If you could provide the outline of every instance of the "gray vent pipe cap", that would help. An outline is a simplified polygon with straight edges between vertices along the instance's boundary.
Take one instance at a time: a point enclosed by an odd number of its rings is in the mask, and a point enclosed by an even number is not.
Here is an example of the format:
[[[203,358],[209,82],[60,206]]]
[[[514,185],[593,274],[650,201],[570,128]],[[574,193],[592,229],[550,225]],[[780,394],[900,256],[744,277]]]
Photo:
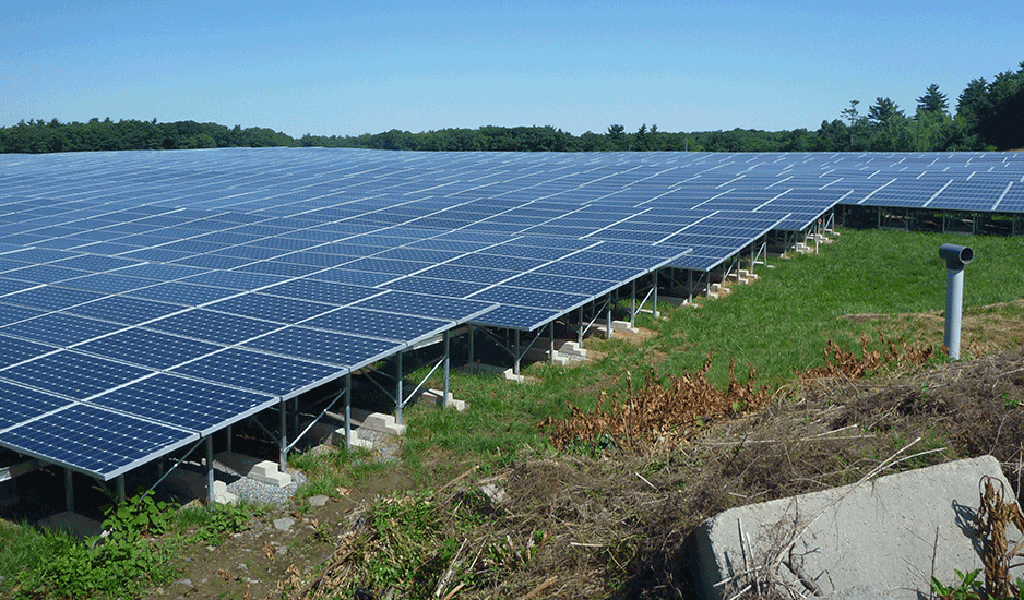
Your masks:
[[[973,261],[974,255],[973,248],[949,243],[945,243],[940,246],[939,252],[940,256],[946,261],[947,268],[951,270],[962,270],[968,264]]]

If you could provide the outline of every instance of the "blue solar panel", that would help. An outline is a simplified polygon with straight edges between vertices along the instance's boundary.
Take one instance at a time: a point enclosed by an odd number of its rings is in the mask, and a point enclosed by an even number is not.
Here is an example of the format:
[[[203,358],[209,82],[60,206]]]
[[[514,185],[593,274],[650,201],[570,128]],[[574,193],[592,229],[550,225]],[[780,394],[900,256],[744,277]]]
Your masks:
[[[292,298],[255,293],[250,293],[208,305],[207,309],[236,314],[271,322],[293,324],[313,316],[327,312],[336,308],[332,305],[305,301]]]
[[[340,284],[306,278],[291,281],[261,290],[267,294],[275,295],[337,305],[345,305],[371,296],[381,292],[378,290],[371,288]]]
[[[485,324],[529,330],[570,308],[640,277],[666,262],[693,270],[711,269],[772,229],[800,229],[813,222],[839,200],[849,204],[1011,211],[1022,211],[1022,161],[1015,155],[987,154],[740,155],[684,154],[416,154],[310,149],[226,149],[204,152],[18,156],[16,165],[1,162],[6,174],[0,199],[0,324],[1,379],[31,378],[62,345],[78,344],[86,357],[105,356],[151,368],[201,369],[206,377],[243,380],[228,385],[296,393],[340,372],[336,365],[368,360],[383,344],[404,345],[471,317]],[[155,392],[150,389],[118,410],[138,415]],[[236,355],[215,344],[254,344],[266,350]],[[294,380],[284,377],[286,355],[303,357],[290,365],[302,371]],[[212,430],[234,418],[215,412],[203,425]],[[146,417],[169,422],[178,416],[166,407]],[[110,384],[127,390],[141,384],[129,382]],[[310,328],[281,329],[298,322]]]
[[[163,333],[134,328],[94,340],[77,347],[77,350],[154,369],[163,370],[187,361],[195,359],[218,350],[222,347]]]
[[[56,287],[39,287],[17,292],[4,297],[5,302],[42,310],[59,310],[103,297],[102,293]]]
[[[246,343],[246,347],[298,358],[328,362],[341,366],[361,366],[394,353],[401,345],[396,342],[349,335],[328,331],[323,331],[300,327],[289,327]]]
[[[182,429],[192,429],[204,436],[228,424],[234,423],[271,404],[275,399],[271,396],[166,374],[159,374],[91,399],[90,403],[117,411],[126,412],[146,418],[171,424]]]
[[[50,283],[82,276],[89,272],[80,270],[61,267],[47,264],[48,265],[40,265],[28,266],[15,270],[5,272],[6,277],[23,281],[37,283]]]
[[[280,325],[236,315],[200,309],[196,309],[173,315],[148,324],[147,327],[167,333],[209,341],[215,343],[231,345],[256,336],[265,334],[280,327]]]
[[[36,420],[27,422],[3,434],[5,444],[27,454],[40,457],[58,464],[69,464],[104,479],[109,479],[197,439],[199,435],[149,421],[87,405],[75,404]]]
[[[243,349],[231,348],[216,354],[176,368],[173,372],[209,381],[272,395],[282,396],[301,392],[340,375],[338,367],[273,355]]]
[[[491,309],[492,303],[431,296],[403,292],[390,291],[382,295],[359,302],[355,307],[424,317],[462,321],[468,317]]]
[[[472,299],[539,309],[557,310],[561,313],[571,310],[589,301],[591,297],[558,291],[527,289],[513,287],[506,285],[492,287],[473,295]]]
[[[174,303],[187,306],[197,306],[238,294],[239,290],[233,289],[219,288],[175,282],[170,282],[162,284],[126,292],[127,295],[143,299]]]
[[[72,400],[56,396],[14,384],[0,381],[0,431],[64,406],[72,404]]]
[[[40,285],[36,283],[4,278],[0,278],[0,298],[4,295],[23,290]]]
[[[110,296],[76,306],[66,310],[72,313],[127,325],[139,324],[175,312],[183,310],[182,306],[160,302],[133,298],[125,296]]]
[[[15,338],[0,334],[0,369],[24,361],[34,358],[55,350],[55,348],[30,341]],[[0,370],[0,378],[4,375]]]
[[[66,350],[62,350],[0,371],[0,377],[16,383],[48,391],[75,399],[83,399],[140,377],[150,372],[139,368]]]
[[[521,307],[517,306],[504,305],[473,320],[484,325],[531,331],[554,320],[559,316],[560,312],[556,311]]]
[[[122,326],[64,313],[50,313],[32,319],[13,324],[0,327],[0,334],[16,336],[43,343],[59,346],[67,346],[115,331]]]
[[[334,312],[317,317],[305,324],[310,327],[367,336],[377,336],[394,340],[415,340],[427,335],[436,333],[450,325],[450,321],[431,319],[421,317],[353,308],[343,308]]]

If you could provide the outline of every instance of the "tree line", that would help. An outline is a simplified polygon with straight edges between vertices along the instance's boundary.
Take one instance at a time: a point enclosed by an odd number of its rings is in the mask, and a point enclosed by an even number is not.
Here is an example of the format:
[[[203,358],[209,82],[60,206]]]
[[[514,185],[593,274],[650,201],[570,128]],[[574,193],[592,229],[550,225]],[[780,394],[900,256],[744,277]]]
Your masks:
[[[116,122],[106,119],[102,121],[95,118],[86,123],[78,122],[62,123],[56,119],[48,121],[37,120],[23,121],[11,127],[0,129],[0,153],[41,153],[140,150],[157,150],[234,147],[297,146],[298,142],[289,135],[264,128],[242,128],[238,124],[232,129],[220,124],[185,121],[162,123],[156,121],[122,120]]]
[[[228,128],[220,124],[189,121],[162,123],[132,120],[116,122],[94,119],[86,123],[35,120],[0,129],[0,153],[41,153],[79,151],[279,146],[316,146],[418,151],[594,152],[626,151],[789,152],[837,152],[860,151],[905,152],[1008,150],[1024,147],[1024,61],[1018,70],[999,73],[990,82],[983,77],[971,81],[957,99],[955,111],[951,110],[948,96],[934,83],[926,88],[910,117],[889,97],[879,97],[862,113],[860,100],[852,100],[835,120],[823,120],[818,130],[800,129],[774,132],[742,129],[704,132],[665,132],[644,123],[637,132],[626,132],[622,124],[612,124],[603,133],[588,131],[578,136],[552,126],[456,128],[414,133],[398,130],[353,136],[302,135],[298,140],[284,133],[261,128]]]

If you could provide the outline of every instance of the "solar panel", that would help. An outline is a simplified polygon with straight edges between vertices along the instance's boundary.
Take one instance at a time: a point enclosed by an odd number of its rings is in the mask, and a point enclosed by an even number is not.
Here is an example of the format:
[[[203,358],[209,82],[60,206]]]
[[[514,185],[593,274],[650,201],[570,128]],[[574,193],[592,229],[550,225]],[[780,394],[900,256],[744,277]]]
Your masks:
[[[464,321],[531,331],[666,264],[701,272],[716,267],[772,230],[803,230],[837,204],[1024,213],[1024,159],[1007,154],[756,154],[652,153],[576,154],[399,153],[339,150],[266,148],[167,153],[111,153],[0,157],[4,181],[0,204],[0,392],[18,397],[0,409],[0,444],[106,478],[343,373],[353,365],[383,357]],[[143,443],[125,439],[102,446],[103,428],[81,433],[82,448],[54,443],[33,420],[45,414],[60,432],[86,407],[100,421],[131,428],[138,421],[165,427]],[[93,460],[95,448],[115,448],[128,459]],[[175,390],[184,408],[177,413],[160,389]]]

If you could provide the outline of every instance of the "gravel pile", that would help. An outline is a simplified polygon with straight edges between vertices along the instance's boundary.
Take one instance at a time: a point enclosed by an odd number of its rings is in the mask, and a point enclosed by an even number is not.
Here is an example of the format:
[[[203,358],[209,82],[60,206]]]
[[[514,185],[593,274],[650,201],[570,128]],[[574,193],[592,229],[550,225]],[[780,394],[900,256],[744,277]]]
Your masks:
[[[291,481],[286,487],[278,487],[277,485],[261,482],[251,478],[238,476],[232,477],[233,481],[228,482],[226,487],[228,492],[237,495],[239,499],[259,503],[281,504],[290,500],[300,486],[306,482],[305,476],[298,470],[289,468],[288,472],[291,476]]]

